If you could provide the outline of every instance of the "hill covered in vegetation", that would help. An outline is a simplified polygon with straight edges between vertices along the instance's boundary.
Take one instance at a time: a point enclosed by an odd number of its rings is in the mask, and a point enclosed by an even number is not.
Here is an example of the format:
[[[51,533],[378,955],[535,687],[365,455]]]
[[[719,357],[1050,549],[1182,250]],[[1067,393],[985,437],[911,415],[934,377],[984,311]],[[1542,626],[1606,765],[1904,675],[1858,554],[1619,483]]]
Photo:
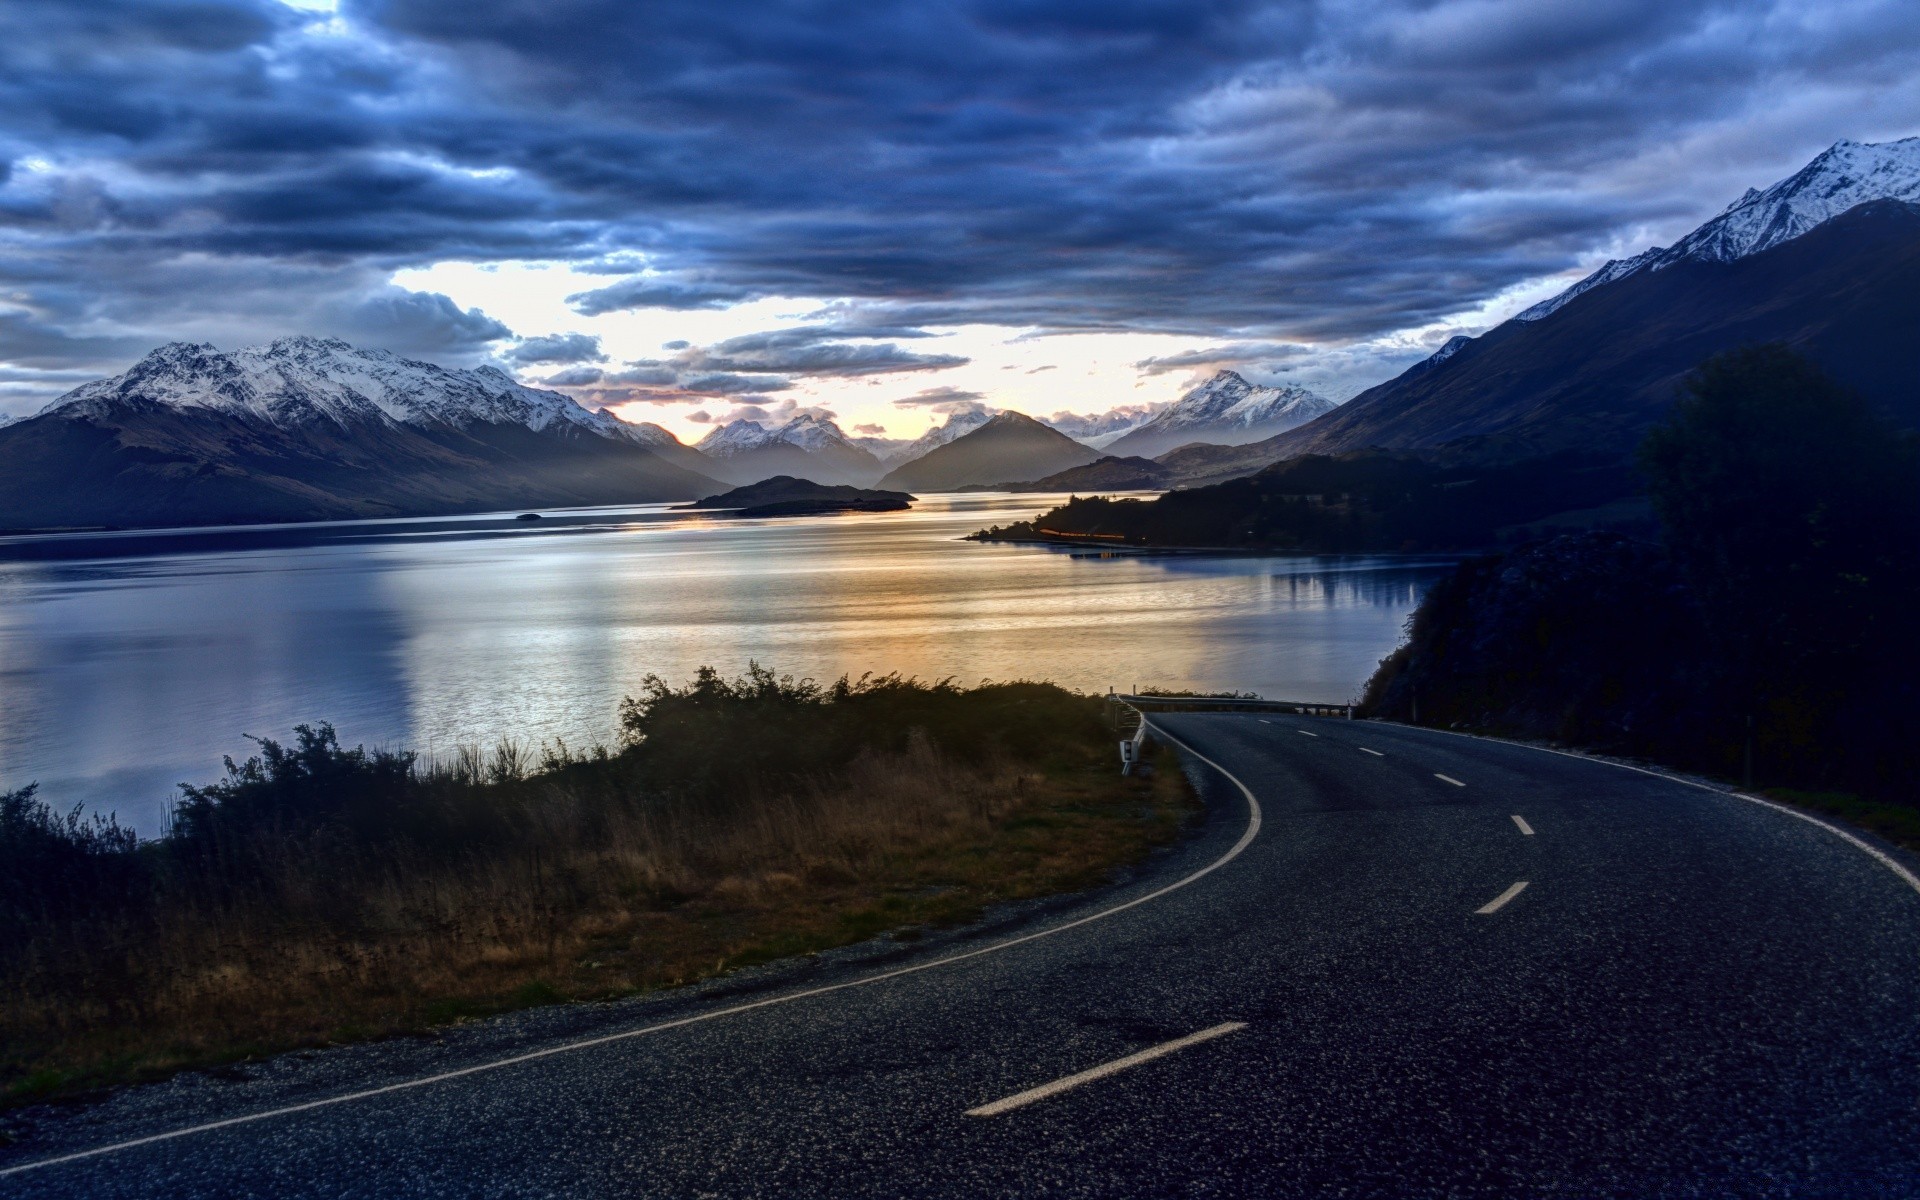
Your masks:
[[[1645,513],[1633,500],[1636,485],[1632,463],[1615,457],[1564,453],[1505,464],[1451,464],[1416,453],[1371,451],[1335,456],[1311,455],[1272,465],[1251,476],[1214,485],[1170,492],[1154,500],[1078,497],[1030,521],[979,531],[976,540],[1061,542],[1090,541],[1145,546],[1251,548],[1323,553],[1479,549],[1527,535],[1529,524],[1559,520],[1577,526],[1605,520],[1633,520]]]
[[[1801,356],[1774,345],[1717,356],[1692,374],[1669,419],[1651,432],[1639,452],[1648,496],[1659,523],[1653,539],[1594,534],[1558,538],[1465,564],[1431,591],[1410,622],[1410,640],[1383,663],[1366,690],[1364,714],[1546,739],[1650,758],[1766,786],[1848,791],[1895,803],[1920,804],[1920,675],[1920,444]]]

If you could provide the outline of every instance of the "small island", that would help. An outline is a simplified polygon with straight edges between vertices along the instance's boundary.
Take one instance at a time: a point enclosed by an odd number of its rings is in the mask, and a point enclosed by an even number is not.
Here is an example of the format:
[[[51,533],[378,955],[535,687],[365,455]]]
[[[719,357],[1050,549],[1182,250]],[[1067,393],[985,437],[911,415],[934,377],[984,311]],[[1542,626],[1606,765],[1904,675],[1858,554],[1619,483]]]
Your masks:
[[[848,485],[825,485],[790,476],[776,476],[679,507],[700,510],[727,510],[730,515],[748,517],[823,515],[854,512],[882,512],[908,510],[916,497],[906,492],[858,488]]]

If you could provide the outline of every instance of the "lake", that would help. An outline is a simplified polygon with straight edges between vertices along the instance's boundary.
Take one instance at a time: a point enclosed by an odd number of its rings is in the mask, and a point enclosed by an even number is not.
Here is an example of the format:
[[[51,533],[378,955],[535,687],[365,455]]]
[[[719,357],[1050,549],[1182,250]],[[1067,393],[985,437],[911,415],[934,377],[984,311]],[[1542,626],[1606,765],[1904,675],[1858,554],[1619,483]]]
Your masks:
[[[1450,563],[1444,558],[1190,554],[1104,556],[1088,551],[959,542],[971,530],[1030,516],[1064,497],[988,493],[926,496],[912,512],[751,521],[697,517],[656,506],[550,512],[539,522],[490,517],[0,539],[0,788],[39,781],[43,799],[110,810],[148,836],[162,831],[174,784],[217,779],[222,756],[249,753],[248,734],[285,739],[294,723],[333,721],[343,740],[445,753],[460,743],[563,738],[574,747],[615,739],[617,703],[652,672],[678,684],[704,663],[735,674],[753,659],[780,672],[824,678],[894,671],[926,678],[1047,679],[1087,691],[1144,687],[1253,690],[1270,697],[1340,703],[1355,697],[1425,589]]]

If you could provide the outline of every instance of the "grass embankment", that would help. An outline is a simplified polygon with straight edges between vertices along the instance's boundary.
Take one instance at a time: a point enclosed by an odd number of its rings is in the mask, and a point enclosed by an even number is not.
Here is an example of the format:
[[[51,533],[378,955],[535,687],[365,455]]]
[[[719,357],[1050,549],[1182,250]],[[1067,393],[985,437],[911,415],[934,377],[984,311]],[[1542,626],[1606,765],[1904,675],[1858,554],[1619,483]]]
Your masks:
[[[13,1102],[279,1050],[405,1032],[542,1002],[611,997],[686,983],[743,965],[974,918],[988,904],[1089,887],[1173,837],[1194,803],[1179,770],[1122,778],[1102,702],[1039,683],[962,688],[886,678],[822,687],[757,670],[732,682],[705,671],[685,689],[654,681],[622,708],[623,746],[581,755],[554,746],[533,762],[510,747],[433,766],[405,754],[342,749],[324,725],[229,769],[224,782],[186,791],[171,835],[143,845],[111,827],[60,818],[26,791],[0,795],[1,1086]]]
[[[1874,801],[1851,793],[1811,792],[1780,788],[1764,789],[1760,794],[1777,802],[1827,816],[1874,834],[1893,844],[1920,854],[1920,810],[1907,805]]]

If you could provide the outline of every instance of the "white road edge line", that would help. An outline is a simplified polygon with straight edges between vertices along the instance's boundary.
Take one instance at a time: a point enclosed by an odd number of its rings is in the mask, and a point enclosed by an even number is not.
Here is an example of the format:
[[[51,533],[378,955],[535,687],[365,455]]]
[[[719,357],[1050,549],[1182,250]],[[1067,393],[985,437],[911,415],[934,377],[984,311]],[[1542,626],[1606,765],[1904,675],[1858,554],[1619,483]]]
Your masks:
[[[1385,755],[1381,752],[1364,747],[1358,747],[1364,752],[1377,757],[1384,757]]]
[[[1517,881],[1499,896],[1487,904],[1476,910],[1476,915],[1489,915],[1498,911],[1529,886],[1528,881]]]
[[[0,1169],[0,1178],[48,1167],[202,1133],[376,1097],[713,1020],[804,999],[865,986],[958,963],[1056,935],[1124,912],[1189,886],[1238,858],[1259,834],[1263,811],[1250,789],[1226,769],[1147,721],[1159,734],[1223,775],[1240,791],[1249,806],[1248,824],[1237,842],[1218,859],[1184,877],[1145,895],[1060,925],[975,950],[850,981],[813,988],[660,1023],[638,1029],[581,1040],[452,1071],[137,1138]]]
[[[1180,1050],[1246,1028],[1245,1022],[1230,1021],[1138,1052],[1093,1068],[1057,1079],[1051,1082],[967,1111],[965,1115],[978,1118],[992,1117],[1176,1052]]]
[[[1851,832],[1815,816],[1774,801],[1664,772],[1574,752],[1533,745],[1528,743],[1467,733],[1413,726],[1406,728],[1523,748],[1632,771],[1715,794],[1732,797],[1774,810],[1816,826],[1851,844],[1873,858],[1895,874],[1916,892],[1920,894],[1920,878],[1898,861]]]
[[[1511,818],[1521,833],[1526,836],[1534,836],[1534,830],[1524,818],[1518,814],[1513,814]]]
[[[1467,785],[1461,781],[1444,774],[1435,773],[1435,777],[1456,787],[1464,787]]]

